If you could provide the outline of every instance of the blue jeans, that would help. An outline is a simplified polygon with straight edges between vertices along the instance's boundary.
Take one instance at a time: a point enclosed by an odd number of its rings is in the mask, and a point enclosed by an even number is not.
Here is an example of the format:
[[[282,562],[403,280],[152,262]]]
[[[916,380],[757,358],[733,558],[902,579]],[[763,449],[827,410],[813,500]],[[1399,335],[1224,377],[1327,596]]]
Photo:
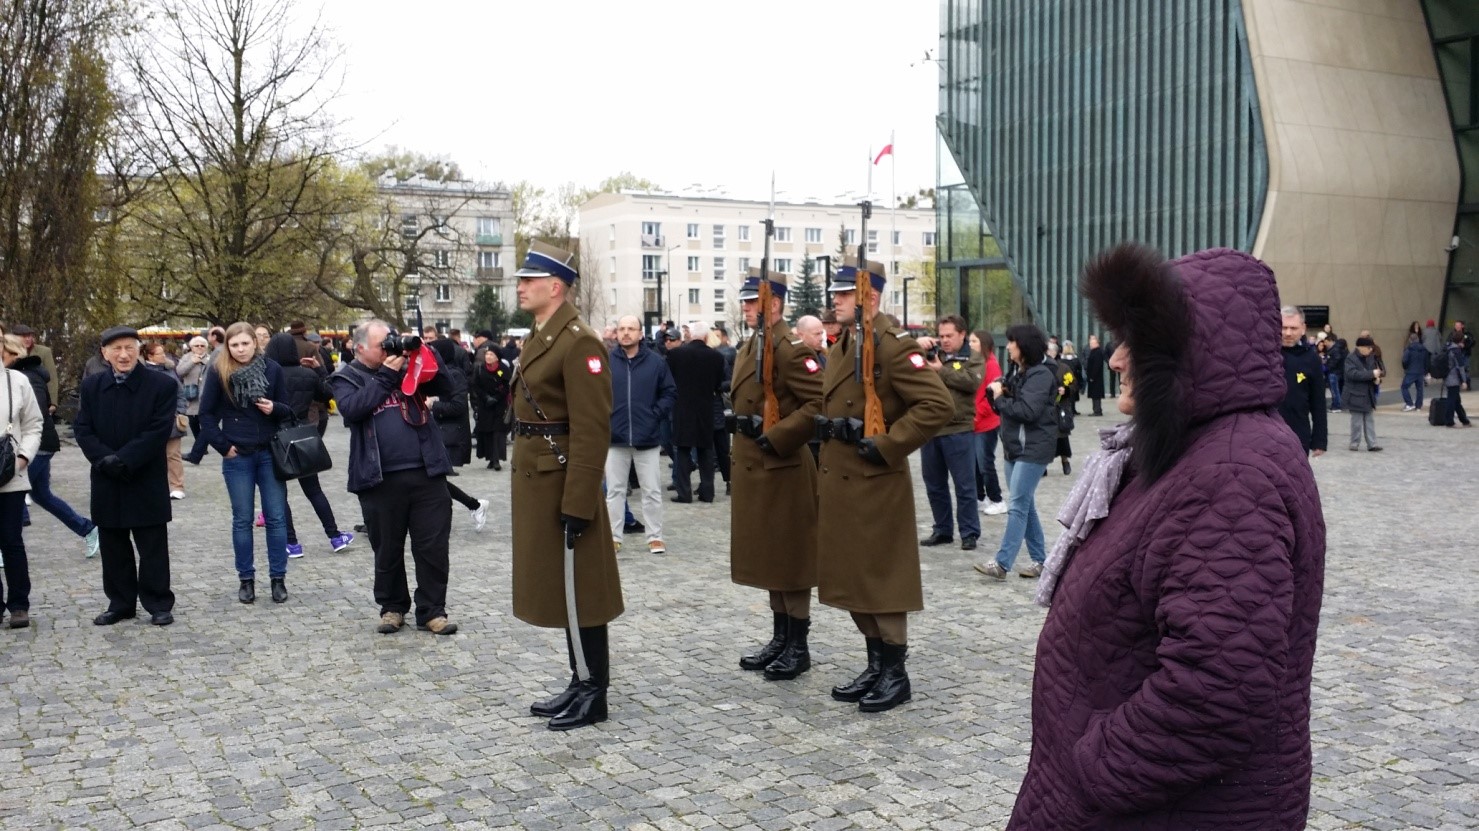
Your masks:
[[[239,580],[254,579],[253,529],[255,516],[255,495],[259,489],[262,496],[262,511],[266,520],[266,544],[270,578],[284,577],[287,569],[286,500],[286,486],[276,475],[270,450],[264,450],[223,459],[222,470],[232,509],[232,541]]]
[[[1003,499],[995,463],[995,453],[999,436],[999,428],[988,431],[974,433],[976,466],[978,476],[984,486],[984,498],[993,502],[999,502]],[[978,489],[978,494],[983,493],[982,489]]]
[[[77,514],[71,506],[51,491],[50,484],[50,470],[53,452],[41,452],[28,464],[27,471],[31,485],[31,498],[36,505],[45,509],[59,520],[70,530],[79,536],[85,536],[91,532],[95,526],[90,520]]]
[[[1331,394],[1331,399],[1330,408],[1334,410],[1342,409],[1341,400],[1341,384],[1342,380],[1340,372],[1329,372],[1326,374],[1327,380],[1327,385]]]
[[[980,522],[975,495],[975,465],[974,432],[962,432],[936,436],[925,443],[921,449],[922,475],[933,518],[933,530],[935,534],[952,535],[951,488],[953,484],[956,520],[961,538],[980,536]]]
[[[1405,405],[1421,409],[1423,402],[1423,396],[1425,381],[1425,373],[1406,373],[1403,378],[1401,389],[1402,397]],[[1409,395],[1409,386],[1413,387],[1413,393]]]
[[[1044,533],[1035,504],[1035,491],[1043,476],[1047,465],[1007,460],[1005,466],[1008,491],[1008,520],[995,561],[1005,570],[1011,570],[1025,537],[1029,554],[1033,562],[1043,564],[1046,557]]]

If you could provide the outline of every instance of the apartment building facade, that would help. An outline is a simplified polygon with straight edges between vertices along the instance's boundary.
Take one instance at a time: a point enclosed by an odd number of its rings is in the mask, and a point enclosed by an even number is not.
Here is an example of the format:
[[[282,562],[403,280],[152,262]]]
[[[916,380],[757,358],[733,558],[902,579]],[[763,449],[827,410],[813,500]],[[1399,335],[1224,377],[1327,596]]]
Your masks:
[[[769,202],[732,199],[725,196],[627,192],[600,194],[581,207],[579,221],[583,269],[595,269],[610,301],[610,319],[632,313],[650,320],[700,321],[736,330],[742,317],[735,297],[750,267],[759,267],[765,251],[764,221],[771,212]],[[925,306],[935,253],[935,217],[933,206],[889,211],[885,200],[875,207],[867,229],[868,258],[888,264],[891,274],[883,309],[902,315],[906,284],[909,288],[908,313],[915,322],[933,316],[933,299]],[[857,205],[778,202],[774,207],[774,235],[771,241],[771,270],[794,286],[809,260],[821,284],[830,257],[834,265],[844,243],[848,254],[856,254],[862,215]]]
[[[489,187],[466,181],[436,181],[419,175],[400,181],[388,173],[377,182],[378,190],[399,217],[401,236],[417,267],[402,298],[409,319],[413,319],[416,302],[420,303],[424,322],[444,333],[455,327],[466,332],[468,310],[479,287],[494,286],[506,308],[517,308],[512,260],[516,256],[511,193],[500,186]]]

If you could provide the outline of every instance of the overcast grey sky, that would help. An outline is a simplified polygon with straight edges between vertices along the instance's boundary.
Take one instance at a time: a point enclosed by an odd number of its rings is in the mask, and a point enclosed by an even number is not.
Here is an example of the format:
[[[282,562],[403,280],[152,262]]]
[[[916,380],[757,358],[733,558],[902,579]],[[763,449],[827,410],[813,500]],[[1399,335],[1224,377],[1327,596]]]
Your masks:
[[[350,139],[448,155],[475,178],[511,182],[525,178],[550,187],[569,180],[586,186],[625,169],[674,191],[695,183],[728,188],[735,196],[763,196],[773,169],[783,195],[827,198],[866,188],[870,147],[876,154],[895,132],[898,193],[933,186],[938,66],[921,59],[938,44],[938,3],[931,0],[753,0],[737,3],[702,0],[650,0],[633,4],[600,0],[450,0],[416,3],[369,0],[324,0],[323,19],[345,52],[346,84],[336,108]],[[890,187],[888,158],[874,169],[874,193],[886,199]]]

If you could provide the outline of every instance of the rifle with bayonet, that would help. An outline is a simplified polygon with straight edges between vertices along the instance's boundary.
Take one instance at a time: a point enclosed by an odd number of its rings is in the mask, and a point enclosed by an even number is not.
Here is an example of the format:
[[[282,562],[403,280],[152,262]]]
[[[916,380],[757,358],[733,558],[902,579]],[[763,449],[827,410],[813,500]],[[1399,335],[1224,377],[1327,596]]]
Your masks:
[[[774,231],[774,183],[773,179],[770,214],[764,221],[764,251],[761,263],[759,284],[757,288],[756,345],[756,378],[760,381],[763,391],[762,432],[771,430],[780,419],[778,401],[774,389],[774,362],[771,358],[768,333],[771,323],[769,316],[772,294],[769,276],[771,242]]]
[[[863,385],[865,402],[863,436],[870,437],[887,432],[881,401],[877,395],[874,376],[875,360],[875,337],[873,316],[869,309],[874,293],[866,254],[867,222],[871,215],[872,203],[865,201],[861,203],[862,219],[857,258],[857,269],[855,285],[855,340],[857,345],[855,353],[855,380]]]

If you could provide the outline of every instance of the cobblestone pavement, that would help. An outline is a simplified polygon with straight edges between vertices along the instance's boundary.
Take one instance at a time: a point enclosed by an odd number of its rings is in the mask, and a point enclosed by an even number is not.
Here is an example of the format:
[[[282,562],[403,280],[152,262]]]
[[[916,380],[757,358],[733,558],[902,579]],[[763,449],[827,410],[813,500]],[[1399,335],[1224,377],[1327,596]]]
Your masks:
[[[227,506],[217,456],[187,471],[189,497],[177,504],[171,533],[177,624],[160,630],[141,620],[103,629],[89,622],[104,607],[98,562],[82,557],[83,543],[37,508],[26,536],[31,563],[33,628],[0,631],[0,824],[7,828],[352,828],[382,825],[470,828],[974,829],[1004,826],[1027,762],[1032,655],[1043,612],[1030,602],[1031,580],[991,582],[970,571],[971,555],[954,547],[924,552],[927,611],[910,621],[914,702],[886,715],[864,716],[826,693],[861,666],[861,643],[845,613],[818,606],[812,635],[815,669],[794,682],[771,683],[737,668],[736,659],[769,633],[764,594],[730,584],[727,566],[728,504],[668,505],[667,555],[620,554],[628,612],[612,626],[613,678],[611,721],[567,734],[550,733],[525,708],[568,678],[560,635],[520,624],[510,613],[508,473],[464,467],[460,487],[494,501],[489,527],[479,535],[461,508],[455,512],[449,609],[461,632],[443,639],[410,628],[390,637],[374,634],[370,547],[363,538],[341,554],[331,554],[301,493],[289,490],[309,556],[290,562],[288,603],[236,603]],[[1350,453],[1341,440],[1316,466],[1329,527],[1327,586],[1314,692],[1315,780],[1310,827],[1317,829],[1475,828],[1479,823],[1479,660],[1473,540],[1479,431],[1430,429],[1422,416],[1384,407],[1377,418],[1386,453]],[[357,502],[343,490],[346,434],[337,422],[328,435],[339,465],[325,480],[342,525],[358,521]],[[85,464],[70,446],[54,463],[56,491],[86,510]],[[1054,469],[1039,492],[1046,524],[1071,482]],[[992,549],[1005,517],[986,518],[982,555]],[[1075,441],[1083,460],[1096,419],[1084,418]],[[928,531],[928,508],[916,482],[921,534]],[[1334,415],[1332,434],[1344,438],[1345,416]]]

